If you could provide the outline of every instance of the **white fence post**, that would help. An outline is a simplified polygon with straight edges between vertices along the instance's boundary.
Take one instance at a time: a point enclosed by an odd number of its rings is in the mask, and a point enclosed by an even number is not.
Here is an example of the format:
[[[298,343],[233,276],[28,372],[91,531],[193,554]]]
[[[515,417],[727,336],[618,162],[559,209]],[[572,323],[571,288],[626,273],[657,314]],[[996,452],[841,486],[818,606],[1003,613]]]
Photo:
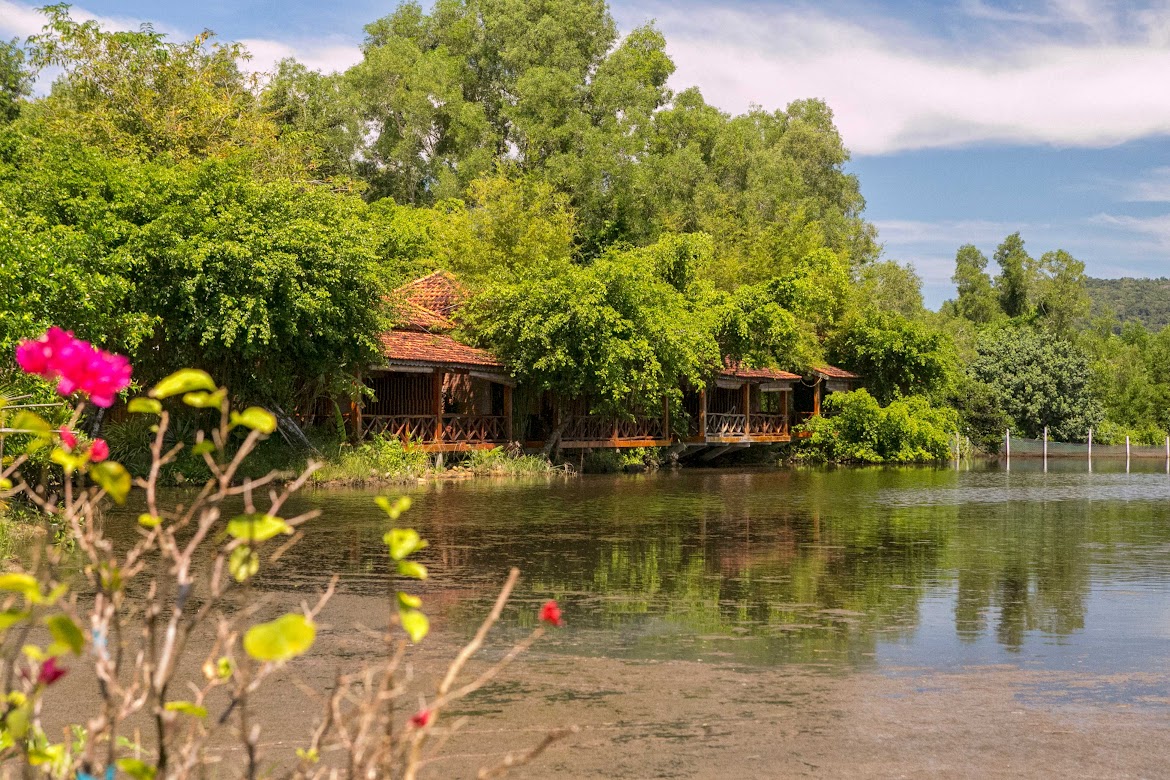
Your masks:
[[[1091,426],[1088,431],[1088,469],[1091,474],[1092,471],[1092,456],[1093,434]]]
[[[1130,471],[1130,467],[1131,445],[1130,438],[1127,434],[1126,439],[1126,473],[1128,474]]]
[[[1047,459],[1048,457],[1048,428],[1046,425],[1043,430],[1043,469],[1046,474],[1048,467]]]
[[[1006,465],[1006,470],[1010,472],[1011,445],[1010,428],[1005,430],[1005,443]]]

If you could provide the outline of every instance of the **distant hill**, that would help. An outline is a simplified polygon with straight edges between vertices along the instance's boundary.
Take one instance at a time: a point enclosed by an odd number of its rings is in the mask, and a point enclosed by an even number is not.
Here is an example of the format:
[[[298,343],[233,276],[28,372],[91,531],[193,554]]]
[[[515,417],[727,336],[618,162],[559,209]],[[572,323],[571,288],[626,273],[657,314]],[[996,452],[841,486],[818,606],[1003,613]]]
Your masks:
[[[1170,279],[1129,278],[1109,279],[1086,278],[1086,285],[1092,304],[1092,313],[1095,318],[1111,310],[1123,321],[1135,319],[1154,331],[1170,324]]]

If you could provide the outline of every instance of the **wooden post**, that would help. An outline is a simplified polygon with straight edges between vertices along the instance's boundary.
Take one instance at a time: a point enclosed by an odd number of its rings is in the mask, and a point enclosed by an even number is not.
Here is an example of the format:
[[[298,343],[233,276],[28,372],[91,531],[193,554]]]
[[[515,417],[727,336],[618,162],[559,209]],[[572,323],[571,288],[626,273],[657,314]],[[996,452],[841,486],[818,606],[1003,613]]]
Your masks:
[[[699,435],[705,443],[707,436],[707,398],[705,388],[699,390]]]
[[[1166,472],[1170,475],[1170,436],[1166,436]]]
[[[751,392],[751,383],[745,382],[743,386],[744,421],[744,433],[745,437],[750,437],[750,414]]]
[[[670,413],[669,398],[664,395],[663,402],[663,438],[667,440],[671,440],[670,421]]]
[[[353,416],[354,424],[355,440],[359,441],[363,438],[364,432],[364,428],[362,416],[362,411],[363,401],[360,399],[352,403],[351,412]],[[363,379],[360,370],[356,376],[356,380],[359,386],[363,384]]]
[[[503,389],[503,409],[505,420],[505,426],[506,438],[508,442],[512,441],[514,432],[513,425],[513,389],[511,385],[504,384]]]
[[[445,374],[441,371],[436,369],[432,375],[432,413],[435,418],[434,442],[441,443],[443,439],[443,386]]]
[[[813,388],[814,395],[813,400],[813,416],[820,416],[821,412],[821,397],[823,385],[823,380],[818,379]]]
[[[784,431],[786,434],[789,432],[791,423],[790,420],[790,412],[791,406],[790,402],[791,391],[789,390],[781,393],[782,405],[782,414],[784,422]]]

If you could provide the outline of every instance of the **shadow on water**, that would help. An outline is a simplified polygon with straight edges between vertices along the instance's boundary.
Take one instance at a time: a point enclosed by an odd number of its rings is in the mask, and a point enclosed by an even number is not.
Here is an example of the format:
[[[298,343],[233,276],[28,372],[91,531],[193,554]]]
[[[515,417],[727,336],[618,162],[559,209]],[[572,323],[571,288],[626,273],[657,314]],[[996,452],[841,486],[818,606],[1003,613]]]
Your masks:
[[[588,476],[573,480],[481,481],[413,486],[405,491],[417,499],[408,520],[431,542],[423,556],[433,575],[421,589],[437,627],[470,634],[510,565],[522,568],[523,582],[505,617],[503,631],[521,633],[544,598],[559,598],[573,631],[559,633],[547,647],[560,653],[631,658],[681,658],[764,665],[794,662],[843,671],[860,668],[947,667],[1004,661],[1040,668],[1140,668],[1165,630],[1170,568],[1170,478],[1153,466],[1130,474],[1099,464],[1090,475],[1081,464],[1060,463],[1044,474],[1037,462],[1022,461],[1008,473],[995,463],[965,469],[688,470],[636,476]],[[386,525],[367,490],[311,491],[300,503],[321,507],[324,516],[307,527],[307,538],[257,580],[257,587],[283,591],[317,591],[332,572],[340,573],[342,592],[369,597],[375,611],[390,587],[388,561],[381,541]]]

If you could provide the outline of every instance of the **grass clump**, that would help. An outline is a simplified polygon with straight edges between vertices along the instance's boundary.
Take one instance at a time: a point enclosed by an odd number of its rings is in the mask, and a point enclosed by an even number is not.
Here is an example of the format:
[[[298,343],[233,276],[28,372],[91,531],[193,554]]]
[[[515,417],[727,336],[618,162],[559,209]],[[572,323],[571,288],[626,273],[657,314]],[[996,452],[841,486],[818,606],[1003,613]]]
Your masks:
[[[333,451],[322,451],[326,458],[324,466],[311,476],[314,483],[331,483],[362,484],[390,480],[405,480],[419,478],[431,469],[430,459],[427,453],[397,438],[378,436],[354,445],[343,442],[336,444]]]

